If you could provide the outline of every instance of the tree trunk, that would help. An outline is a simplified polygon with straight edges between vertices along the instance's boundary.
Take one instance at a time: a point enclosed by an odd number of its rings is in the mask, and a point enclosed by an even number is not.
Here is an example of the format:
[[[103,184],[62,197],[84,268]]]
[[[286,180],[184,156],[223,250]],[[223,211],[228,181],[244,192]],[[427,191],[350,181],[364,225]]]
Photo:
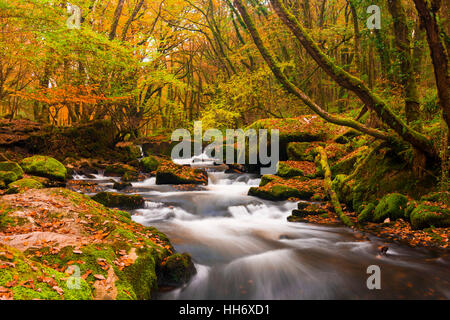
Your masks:
[[[118,0],[118,3],[115,10],[114,14],[113,23],[112,23],[109,35],[109,39],[112,40],[115,38],[118,24],[123,8],[123,7],[125,0]]]
[[[360,79],[353,76],[341,68],[335,65],[328,56],[326,56],[293,15],[289,13],[282,3],[278,0],[270,0],[276,12],[283,22],[293,33],[309,54],[326,73],[340,85],[352,91],[371,109],[375,111],[380,120],[381,120],[392,129],[404,140],[408,142],[434,160],[439,160],[438,154],[431,140],[410,127],[398,116],[390,109],[384,101],[364,84]]]
[[[325,151],[322,147],[317,147],[316,149],[320,158],[320,162],[322,169],[324,172],[324,188],[326,192],[327,192],[329,196],[335,212],[344,224],[349,227],[355,226],[348,216],[345,215],[343,211],[337,195],[335,191],[334,191],[332,187],[331,172],[328,162],[327,155]]]
[[[406,118],[408,123],[419,120],[420,106],[419,98],[411,54],[411,47],[405,11],[400,0],[387,0],[388,7],[393,19],[395,42],[397,48],[400,65],[401,74],[400,77],[400,82],[403,88],[403,93],[404,97]]]
[[[424,26],[427,34],[427,41],[430,48],[430,52],[434,68],[434,71],[438,93],[439,102],[443,112],[443,117],[447,125],[448,134],[447,135],[448,139],[450,139],[450,77],[448,67],[449,60],[446,46],[443,38],[442,37],[442,31],[438,22],[437,11],[433,12],[433,9],[427,0],[413,0],[414,2],[423,26]]]
[[[332,123],[339,125],[350,127],[379,139],[385,140],[395,145],[398,142],[396,138],[381,131],[373,128],[368,127],[352,119],[332,115],[324,110],[318,105],[299,88],[289,81],[275,60],[275,59],[264,45],[258,32],[255,27],[253,22],[241,0],[234,0],[234,3],[246,24],[255,44],[274,75],[287,91],[301,99],[308,107],[324,119]]]

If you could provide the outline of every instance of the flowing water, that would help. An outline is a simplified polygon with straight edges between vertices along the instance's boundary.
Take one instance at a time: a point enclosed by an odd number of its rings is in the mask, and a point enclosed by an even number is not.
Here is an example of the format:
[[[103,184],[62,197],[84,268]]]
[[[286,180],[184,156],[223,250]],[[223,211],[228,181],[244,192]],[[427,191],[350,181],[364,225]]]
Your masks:
[[[155,226],[167,235],[178,252],[188,252],[192,255],[198,272],[184,287],[159,294],[158,299],[395,299],[450,298],[450,257],[429,250],[389,244],[388,255],[380,255],[377,247],[383,243],[378,239],[364,240],[349,228],[289,222],[285,219],[296,206],[296,202],[271,202],[248,196],[248,188],[259,185],[259,177],[248,174],[226,174],[222,172],[209,172],[209,185],[188,191],[168,185],[155,185],[155,177],[133,184],[132,192],[141,194],[146,200],[146,207],[132,212],[134,221],[147,226]],[[367,288],[367,268],[371,265],[378,265],[381,271],[381,290]],[[108,185],[108,178],[98,175],[94,181]]]

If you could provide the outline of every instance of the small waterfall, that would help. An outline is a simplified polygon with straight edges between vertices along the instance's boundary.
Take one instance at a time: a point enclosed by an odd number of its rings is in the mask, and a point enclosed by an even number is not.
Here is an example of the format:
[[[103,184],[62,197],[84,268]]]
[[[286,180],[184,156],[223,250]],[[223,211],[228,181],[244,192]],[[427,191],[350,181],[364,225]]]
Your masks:
[[[378,298],[389,299],[423,299],[423,292],[433,292],[433,298],[450,299],[450,277],[448,273],[450,259],[444,255],[438,256],[430,251],[419,251],[395,244],[389,244],[388,256],[380,256],[378,246],[384,244],[377,239],[369,241],[359,238],[354,231],[344,227],[319,225],[306,223],[291,223],[286,219],[297,206],[297,202],[285,201],[277,202],[267,201],[246,195],[250,187],[259,185],[260,179],[259,175],[216,172],[208,171],[209,185],[191,189],[184,186],[156,185],[156,179],[152,177],[140,182],[132,183],[133,192],[142,194],[146,202],[145,208],[132,210],[132,220],[147,226],[153,226],[167,235],[178,252],[190,252],[197,267],[197,275],[185,286],[170,292],[159,294],[159,299],[370,299]],[[371,265],[379,265],[382,271],[382,290],[368,290],[366,286],[367,275],[366,268]],[[206,162],[214,166],[213,159],[208,159],[205,154],[189,159],[181,159],[178,163],[202,167]],[[80,180],[93,180],[102,185],[111,185],[110,179],[120,179],[115,177],[106,177],[101,173],[90,178],[75,173],[74,178]]]

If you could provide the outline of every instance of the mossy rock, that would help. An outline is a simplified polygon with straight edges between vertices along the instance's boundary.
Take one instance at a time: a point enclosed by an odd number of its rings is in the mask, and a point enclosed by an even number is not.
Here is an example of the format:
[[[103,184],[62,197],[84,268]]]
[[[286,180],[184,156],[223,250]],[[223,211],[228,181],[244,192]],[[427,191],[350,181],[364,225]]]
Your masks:
[[[197,184],[204,185],[208,184],[208,179],[207,172],[203,169],[193,168],[186,166],[181,166],[174,164],[168,164],[160,167],[156,173],[156,185],[173,184],[177,185],[182,184]]]
[[[278,165],[278,169],[276,175],[281,176],[279,177],[289,178],[299,176],[304,176],[304,172],[302,170],[295,168],[292,167],[288,164],[284,162],[279,162]]]
[[[42,183],[31,178],[24,178],[26,179],[21,179],[11,183],[8,185],[8,189],[6,192],[7,194],[22,193],[28,191],[26,190],[35,189],[41,189],[44,187]]]
[[[78,279],[76,288],[69,287],[68,274],[60,272],[36,261],[29,259],[21,252],[13,248],[0,244],[0,264],[2,267],[0,274],[0,286],[3,290],[0,293],[0,297],[10,295],[9,298],[16,300],[31,300],[35,299],[42,300],[91,300],[93,297],[92,290],[87,281],[81,278]],[[35,287],[17,284],[23,281],[30,281]]]
[[[140,163],[143,171],[149,173],[157,170],[160,164],[160,162],[156,157],[152,156],[149,156],[142,159],[141,159]]]
[[[263,175],[261,178],[261,180],[259,186],[262,187],[266,185],[271,182],[276,180],[276,177],[273,175]]]
[[[167,260],[162,263],[161,270],[161,276],[158,282],[162,285],[177,286],[187,283],[192,276],[196,273],[196,270],[191,257],[189,254],[185,253],[181,254],[177,253],[168,257]]]
[[[143,207],[145,202],[141,195],[133,195],[123,194],[111,192],[101,192],[92,197],[93,200],[102,204],[107,207],[118,208],[131,209],[135,209]]]
[[[405,217],[407,220],[411,220],[410,219],[411,214],[415,208],[420,204],[420,202],[413,200],[409,202],[408,203],[407,208],[405,210]]]
[[[113,187],[113,189],[118,190],[123,190],[129,187],[132,187],[132,184],[128,182],[114,182]]]
[[[108,176],[114,176],[121,177],[125,175],[126,173],[131,174],[138,174],[138,170],[135,168],[129,165],[120,163],[114,163],[116,164],[108,165],[105,169],[105,170],[104,174]]]
[[[433,192],[425,195],[421,197],[421,201],[440,202],[450,205],[450,191],[442,191],[438,192]]]
[[[307,190],[299,190],[299,189],[279,184],[276,184],[266,189],[261,188],[257,187],[251,187],[248,192],[248,195],[258,197],[263,199],[275,201],[279,201],[286,200],[292,197],[303,199],[309,199],[313,196],[314,192]]]
[[[358,222],[362,223],[369,222],[373,221],[373,214],[376,207],[377,206],[373,203],[368,203],[370,204],[366,205],[358,216]]]
[[[56,180],[61,181],[65,181],[67,174],[67,170],[64,165],[57,160],[50,157],[38,155],[23,159],[20,164],[22,168],[26,173],[39,176],[45,177]]]
[[[324,214],[328,213],[328,211],[324,209],[323,209],[321,205],[317,204],[306,203],[306,205],[303,203],[299,203],[298,206],[299,208],[292,211],[292,215],[296,217],[303,218],[307,216]]]
[[[408,198],[401,194],[397,193],[393,193],[385,196],[380,200],[374,211],[373,216],[373,222],[383,222],[386,218],[390,218],[391,220],[395,220],[399,218],[405,218],[405,212],[408,202]]]
[[[0,179],[1,185],[3,188],[7,186],[9,184],[19,179],[19,178],[15,172],[11,171],[0,171]]]
[[[137,159],[142,156],[141,155],[141,148],[138,146],[130,142],[121,142],[117,144],[116,143],[116,147],[122,155],[124,160],[128,161],[132,160]]]
[[[143,300],[147,300],[153,297],[154,292],[158,286],[158,278],[155,271],[156,269],[156,264],[153,252],[149,249],[139,249],[138,252],[138,258],[133,265],[125,269],[124,275],[128,281],[132,286],[135,293],[137,299]]]
[[[411,213],[410,216],[411,225],[413,229],[422,229],[428,227],[450,227],[450,211],[447,206],[440,203],[435,203],[427,202],[418,205]]]
[[[0,171],[14,172],[19,180],[20,179],[23,177],[24,172],[23,170],[18,163],[11,161],[8,161],[4,162],[0,162]]]
[[[7,287],[3,284],[15,280],[8,274],[20,272],[17,284],[10,289],[18,291],[14,293],[14,298],[21,299],[92,299],[92,298],[129,300],[153,298],[158,288],[159,269],[162,263],[175,251],[166,236],[153,227],[145,227],[131,220],[129,213],[122,211],[109,209],[85,195],[62,188],[56,189],[32,190],[28,192],[40,195],[45,194],[53,199],[57,199],[58,205],[49,203],[47,215],[39,215],[34,217],[35,222],[41,224],[50,217],[57,217],[62,221],[73,221],[74,216],[79,218],[80,237],[84,238],[77,247],[66,244],[64,240],[50,246],[30,247],[24,251],[24,255],[34,266],[38,276],[45,275],[45,281],[35,279],[31,274],[30,269],[18,264],[3,269],[3,261],[7,261],[2,254],[3,249],[0,243],[0,287]],[[80,275],[83,275],[82,286],[83,291],[77,290],[66,290],[65,281],[70,274],[61,274],[55,270],[67,270],[68,265],[74,265],[79,267]],[[21,208],[8,208],[7,200],[1,199],[5,202],[0,202],[0,227],[5,218],[2,214],[6,212],[6,218],[15,218],[17,211],[32,209],[25,202]],[[23,289],[22,282],[33,278],[35,287],[39,288],[49,282],[53,288],[53,279],[57,281],[56,285],[64,291],[61,296],[57,290],[49,290],[42,288],[42,295],[30,289]],[[103,290],[97,291],[97,285],[101,284],[101,277],[110,278],[110,271],[114,272],[116,280],[114,285],[117,290]],[[54,227],[53,232],[66,234],[64,227]],[[70,207],[72,210],[60,210],[61,207]],[[58,247],[58,252],[54,251],[54,247]],[[43,267],[46,274],[41,273]],[[0,290],[0,299],[3,294]],[[21,290],[26,290],[25,295]],[[15,264],[18,260],[12,260]]]
[[[348,174],[352,172],[358,160],[366,154],[368,150],[368,146],[364,146],[336,161],[334,165],[330,168],[333,175],[334,176],[338,174]]]
[[[138,172],[128,171],[121,177],[121,181],[127,183],[125,182],[129,182],[138,181],[139,177],[139,173]]]
[[[314,148],[310,142],[292,142],[287,144],[287,150],[288,160],[303,161],[314,161],[314,159],[317,153]]]
[[[356,190],[358,194],[355,197],[357,204],[374,202],[389,193],[400,193],[408,196],[412,198],[419,198],[433,189],[436,185],[436,181],[434,177],[425,175],[424,177],[419,179],[410,166],[404,159],[399,157],[398,153],[388,148],[382,148],[375,152],[371,152],[368,156],[368,158],[362,157],[356,165],[357,171],[352,173],[351,179],[343,183],[339,183],[339,188],[335,189],[338,194],[340,200],[348,205],[347,206],[352,207],[354,198],[353,191]],[[334,185],[337,186],[337,180]]]

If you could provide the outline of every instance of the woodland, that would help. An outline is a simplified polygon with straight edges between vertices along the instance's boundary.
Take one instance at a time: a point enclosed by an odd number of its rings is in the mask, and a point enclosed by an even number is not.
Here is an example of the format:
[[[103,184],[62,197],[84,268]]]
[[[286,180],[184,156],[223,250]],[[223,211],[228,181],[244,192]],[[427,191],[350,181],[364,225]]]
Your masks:
[[[209,299],[351,298],[416,298],[449,299],[448,254],[450,231],[450,1],[440,0],[77,0],[68,2],[44,0],[0,0],[0,299],[164,299],[169,297]],[[218,288],[211,291],[190,291],[201,268],[211,262],[204,257],[234,251],[219,244],[225,226],[209,239],[207,227],[190,231],[204,234],[193,240],[185,228],[194,228],[180,210],[214,223],[210,216],[223,215],[244,225],[249,222],[233,212],[237,202],[253,215],[254,227],[262,217],[252,213],[251,200],[266,208],[264,220],[271,211],[282,212],[274,223],[325,228],[345,228],[357,242],[371,243],[370,255],[389,259],[389,251],[411,250],[410,259],[425,260],[415,255],[419,247],[432,257],[445,261],[440,265],[429,262],[425,267],[437,277],[423,280],[415,270],[401,271],[414,279],[400,284],[400,270],[392,270],[391,292],[377,297],[360,289],[343,293],[329,285],[319,294],[313,290],[297,297],[294,288],[311,285],[301,282],[285,283],[285,291],[268,293],[251,286],[268,286],[262,270],[248,270],[255,278],[236,279],[213,275],[204,287]],[[258,175],[261,164],[207,162],[199,153],[187,164],[171,158],[171,133],[180,127],[193,132],[195,121],[201,121],[204,129],[278,129],[280,137],[279,161],[275,175]],[[199,254],[196,240],[202,245],[209,244],[211,252]],[[220,194],[230,198],[225,208],[221,208]],[[203,191],[212,196],[201,202]],[[250,235],[241,235],[242,246]],[[274,272],[288,272],[281,265]],[[207,202],[215,209],[203,209]],[[310,286],[322,289],[322,282]],[[169,211],[163,219],[157,215]]]

